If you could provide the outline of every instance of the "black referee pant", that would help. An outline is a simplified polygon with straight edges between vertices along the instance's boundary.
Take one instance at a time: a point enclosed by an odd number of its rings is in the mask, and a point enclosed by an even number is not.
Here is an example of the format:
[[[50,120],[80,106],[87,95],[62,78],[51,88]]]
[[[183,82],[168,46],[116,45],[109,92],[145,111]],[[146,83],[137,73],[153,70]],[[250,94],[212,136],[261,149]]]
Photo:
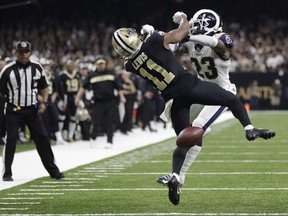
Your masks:
[[[0,139],[2,139],[3,136],[4,138],[6,134],[5,125],[5,117],[4,113],[5,107],[5,101],[4,97],[0,96]],[[0,142],[1,144],[1,141]]]
[[[33,106],[26,107],[22,107],[20,110],[16,110],[16,107],[14,105],[8,104],[6,110],[6,119],[7,141],[3,151],[4,172],[3,177],[12,177],[12,172],[11,168],[16,148],[17,136],[19,125],[24,124],[23,123],[27,125],[30,131],[31,137],[34,142],[35,142],[37,151],[46,170],[47,170],[51,177],[56,175],[60,172],[58,168],[54,162],[54,156],[50,145],[49,138],[45,129],[42,119],[41,115],[37,115],[37,109]],[[27,168],[29,166],[27,163]]]

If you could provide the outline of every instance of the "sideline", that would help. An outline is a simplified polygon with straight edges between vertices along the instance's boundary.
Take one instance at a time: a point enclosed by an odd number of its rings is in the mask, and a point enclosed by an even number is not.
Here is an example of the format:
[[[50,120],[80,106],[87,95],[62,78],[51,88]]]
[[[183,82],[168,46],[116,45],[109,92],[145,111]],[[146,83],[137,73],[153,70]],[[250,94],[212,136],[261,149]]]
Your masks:
[[[123,153],[145,146],[150,145],[175,136],[174,130],[172,128],[171,124],[167,124],[167,126],[164,130],[162,123],[152,123],[154,128],[157,128],[157,133],[153,133],[149,131],[144,131],[139,128],[135,128],[129,135],[125,135],[118,132],[115,133],[113,138],[114,142],[113,147],[109,149],[105,149],[106,140],[106,136],[97,138],[96,141],[78,141],[64,145],[53,145],[52,147],[57,164],[61,172],[63,172],[77,167],[83,165],[97,161]],[[26,183],[41,177],[49,176],[42,164],[39,156],[36,150],[33,150],[17,153],[15,155],[12,167],[14,182],[2,182],[2,174],[0,181],[0,190],[2,190]],[[213,124],[221,123],[234,117],[230,111],[227,111],[220,116]],[[3,158],[1,155],[0,159],[2,162]]]

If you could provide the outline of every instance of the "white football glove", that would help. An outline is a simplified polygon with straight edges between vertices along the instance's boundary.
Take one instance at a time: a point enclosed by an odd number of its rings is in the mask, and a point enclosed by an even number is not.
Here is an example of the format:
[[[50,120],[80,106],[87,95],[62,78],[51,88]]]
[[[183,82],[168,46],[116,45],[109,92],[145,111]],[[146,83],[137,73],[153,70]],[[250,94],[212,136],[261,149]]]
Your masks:
[[[183,18],[187,18],[187,15],[184,13],[179,11],[177,12],[173,15],[173,22],[177,24],[181,24],[180,23]]]
[[[154,31],[154,27],[148,24],[144,24],[146,25],[143,25],[141,31],[139,32],[143,35],[144,34],[150,34],[151,35]]]

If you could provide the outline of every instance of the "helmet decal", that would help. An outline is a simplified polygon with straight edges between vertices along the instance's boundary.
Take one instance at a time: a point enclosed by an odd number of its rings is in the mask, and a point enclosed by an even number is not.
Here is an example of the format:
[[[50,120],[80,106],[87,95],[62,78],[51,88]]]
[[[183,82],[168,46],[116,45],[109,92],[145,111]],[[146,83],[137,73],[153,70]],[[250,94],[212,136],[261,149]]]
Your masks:
[[[125,58],[130,58],[134,56],[139,50],[141,46],[142,42],[138,34],[135,29],[129,28],[122,28],[117,30],[113,33],[112,40],[112,44],[116,52],[120,55]]]
[[[121,47],[129,53],[133,53],[134,51],[132,47],[129,47],[129,45],[125,43],[125,41],[119,36],[119,32],[117,30],[113,35],[113,36],[117,42],[118,43],[119,43]]]
[[[189,22],[191,30],[197,34],[214,35],[214,34],[222,31],[222,27],[223,25],[222,21],[220,17],[215,11],[208,9],[202,9],[198,11],[197,11]]]

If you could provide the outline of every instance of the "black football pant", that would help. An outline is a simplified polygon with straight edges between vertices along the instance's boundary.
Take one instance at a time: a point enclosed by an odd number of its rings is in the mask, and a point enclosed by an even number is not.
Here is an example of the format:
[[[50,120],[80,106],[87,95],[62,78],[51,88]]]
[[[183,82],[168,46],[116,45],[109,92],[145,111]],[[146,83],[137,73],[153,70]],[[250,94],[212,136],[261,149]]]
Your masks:
[[[229,108],[235,117],[239,120],[243,127],[251,124],[250,120],[246,111],[242,103],[238,99],[235,95],[230,92],[223,89],[217,85],[212,83],[202,81],[197,79],[194,86],[193,86],[187,91],[183,91],[183,93],[180,97],[174,98],[171,110],[171,118],[174,129],[177,136],[182,130],[190,125],[190,106],[193,104],[216,105],[220,105]],[[176,147],[173,154],[173,172],[179,174],[189,148],[184,148]]]
[[[15,106],[8,104],[6,111],[6,121],[7,141],[3,151],[4,172],[3,177],[12,177],[12,172],[11,168],[13,161],[16,148],[17,136],[19,125],[23,124],[23,123],[27,125],[30,131],[31,137],[34,142],[35,142],[37,151],[45,168],[52,177],[60,172],[54,161],[54,156],[49,142],[49,138],[45,129],[42,119],[41,115],[37,115],[37,111],[34,106],[27,107],[17,111],[16,110]],[[29,164],[26,165],[28,170]]]
[[[102,127],[107,134],[107,142],[112,143],[113,141],[114,128],[115,124],[115,119],[116,113],[117,111],[118,113],[116,100],[111,100],[107,101],[96,101],[93,105],[92,115],[93,117],[93,130],[91,136],[92,139],[96,139],[97,136]]]

